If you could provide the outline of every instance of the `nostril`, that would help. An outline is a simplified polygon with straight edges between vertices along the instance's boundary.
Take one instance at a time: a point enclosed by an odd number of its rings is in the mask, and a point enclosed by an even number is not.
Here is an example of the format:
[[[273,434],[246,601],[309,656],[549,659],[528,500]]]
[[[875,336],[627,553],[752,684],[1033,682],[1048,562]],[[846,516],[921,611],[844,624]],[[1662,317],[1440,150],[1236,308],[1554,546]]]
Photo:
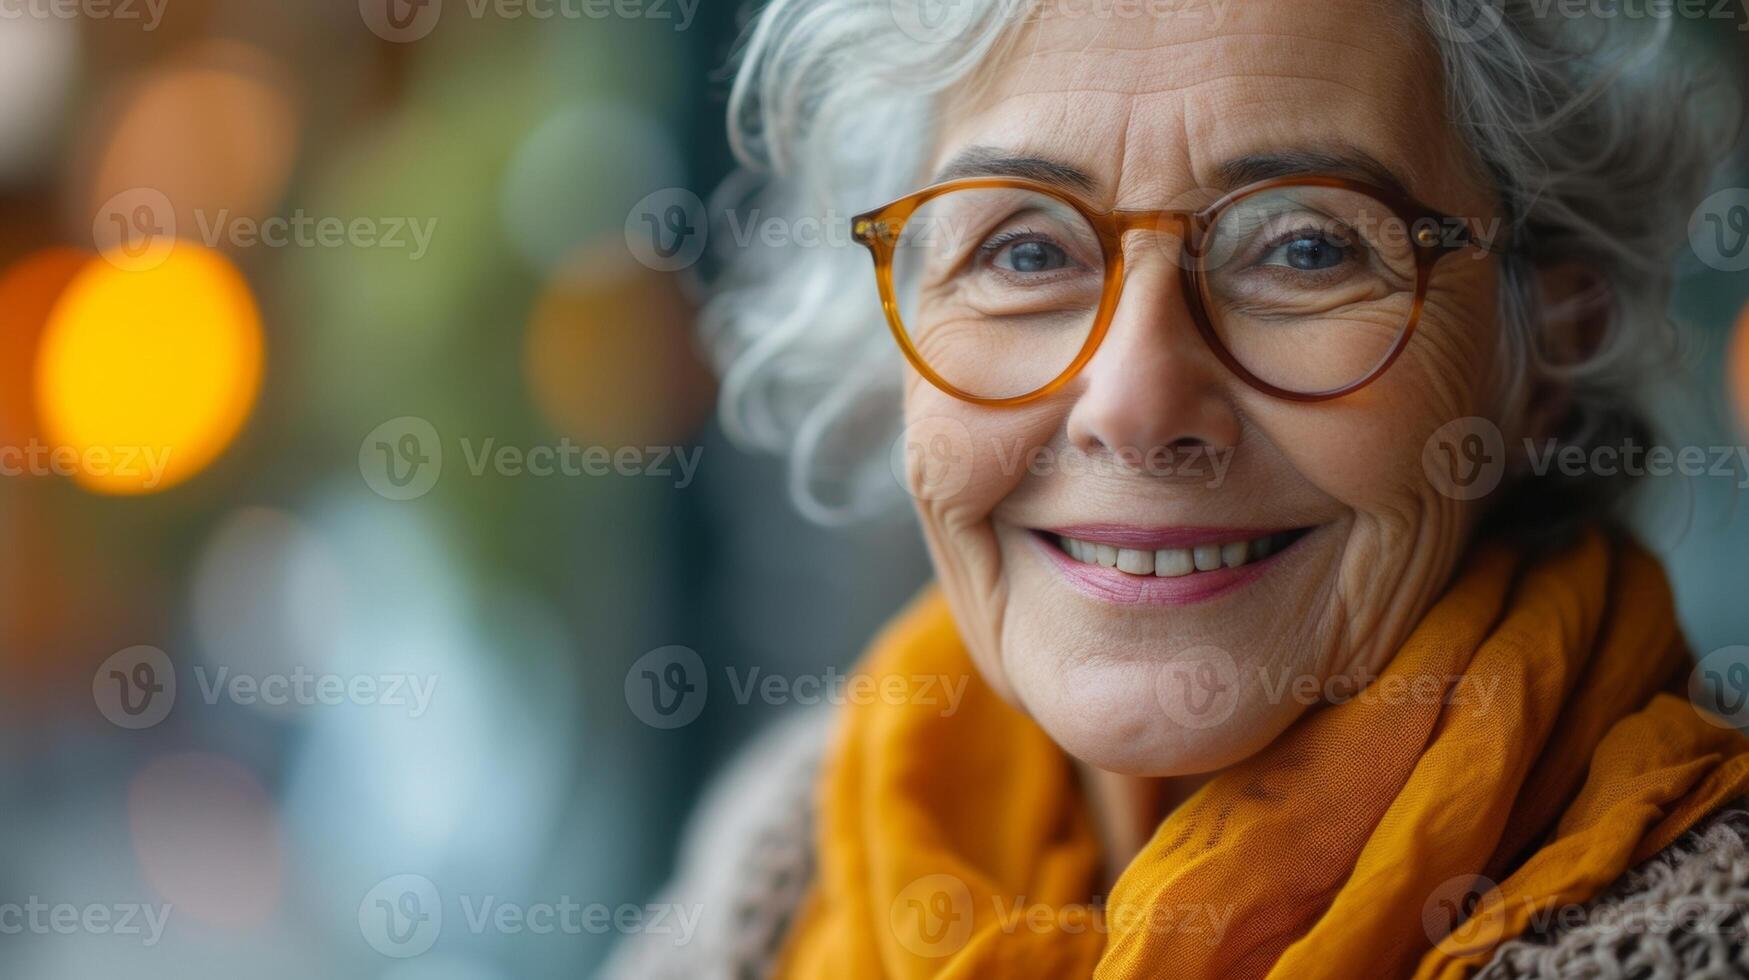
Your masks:
[[[1144,440],[1126,442],[1113,440],[1089,431],[1079,442],[1080,451],[1090,455],[1102,454],[1121,459],[1144,459],[1156,456],[1180,458],[1213,451],[1214,443],[1199,437],[1187,436],[1168,441]]]

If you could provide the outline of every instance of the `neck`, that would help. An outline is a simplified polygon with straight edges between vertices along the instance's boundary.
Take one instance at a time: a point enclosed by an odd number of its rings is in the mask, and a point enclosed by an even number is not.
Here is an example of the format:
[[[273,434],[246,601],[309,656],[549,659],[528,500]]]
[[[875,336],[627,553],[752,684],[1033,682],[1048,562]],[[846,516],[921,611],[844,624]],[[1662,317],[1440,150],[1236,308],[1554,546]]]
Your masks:
[[[1148,842],[1161,821],[1211,777],[1213,773],[1173,777],[1142,777],[1122,775],[1077,762],[1100,841],[1104,860],[1104,887],[1108,889]]]

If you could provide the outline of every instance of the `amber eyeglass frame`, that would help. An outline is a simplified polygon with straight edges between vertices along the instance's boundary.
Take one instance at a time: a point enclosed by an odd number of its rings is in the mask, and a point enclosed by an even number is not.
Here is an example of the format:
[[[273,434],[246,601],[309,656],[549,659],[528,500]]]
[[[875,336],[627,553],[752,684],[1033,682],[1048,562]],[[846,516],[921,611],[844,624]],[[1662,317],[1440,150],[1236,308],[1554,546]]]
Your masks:
[[[1497,255],[1501,246],[1481,239],[1469,224],[1422,204],[1400,192],[1363,181],[1335,176],[1306,175],[1267,179],[1235,189],[1201,210],[1099,210],[1069,191],[1051,184],[1020,177],[970,177],[936,184],[851,218],[852,237],[872,252],[881,301],[890,330],[911,366],[933,385],[953,397],[979,405],[997,407],[1016,406],[1043,398],[1066,386],[1092,358],[1105,337],[1121,296],[1124,277],[1122,237],[1133,230],[1165,231],[1175,224],[1187,258],[1178,261],[1186,300],[1199,334],[1221,363],[1251,387],[1273,397],[1296,402],[1318,402],[1338,398],[1364,388],[1384,373],[1406,348],[1418,323],[1434,265],[1447,255],[1473,247]],[[902,229],[917,210],[931,200],[958,190],[1009,189],[1033,191],[1050,197],[1075,209],[1098,235],[1104,261],[1104,277],[1099,308],[1087,340],[1068,367],[1050,381],[1031,391],[1007,397],[978,396],[956,387],[930,367],[913,344],[901,320],[893,277],[893,262]],[[1261,379],[1245,368],[1221,341],[1208,314],[1204,262],[1208,235],[1228,208],[1256,194],[1286,187],[1325,187],[1361,193],[1379,202],[1410,230],[1416,263],[1415,293],[1408,321],[1382,359],[1364,377],[1338,388],[1309,393],[1280,388]],[[1442,234],[1442,230],[1456,228],[1457,235]]]

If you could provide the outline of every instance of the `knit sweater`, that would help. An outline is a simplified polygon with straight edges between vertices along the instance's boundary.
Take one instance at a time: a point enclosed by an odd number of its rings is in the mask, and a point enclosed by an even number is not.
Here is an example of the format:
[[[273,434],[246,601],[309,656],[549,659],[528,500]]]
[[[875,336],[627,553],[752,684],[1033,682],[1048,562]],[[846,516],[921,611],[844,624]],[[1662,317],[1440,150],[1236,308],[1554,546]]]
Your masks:
[[[678,872],[656,900],[699,911],[698,925],[690,936],[637,934],[620,943],[600,975],[608,980],[704,980],[766,977],[813,875],[813,788],[828,737],[829,710],[799,712],[761,735],[714,784],[698,808],[680,849]],[[1749,977],[1749,799],[1715,813],[1657,855],[1622,876],[1593,901],[1504,944],[1475,976],[1481,980],[1576,978],[1655,980]]]

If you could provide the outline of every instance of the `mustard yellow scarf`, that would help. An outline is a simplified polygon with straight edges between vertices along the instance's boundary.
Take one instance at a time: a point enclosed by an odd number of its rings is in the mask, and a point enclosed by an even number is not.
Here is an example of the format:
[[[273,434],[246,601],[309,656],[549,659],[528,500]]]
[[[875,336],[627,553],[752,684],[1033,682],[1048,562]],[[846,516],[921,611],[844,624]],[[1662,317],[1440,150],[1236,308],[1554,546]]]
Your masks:
[[[1043,731],[979,682],[940,594],[929,591],[883,633],[862,665],[874,678],[972,677],[954,711],[937,698],[868,698],[846,709],[820,783],[819,874],[782,951],[779,974],[798,977],[1018,977],[1181,978],[1402,976],[1456,978],[1489,959],[1499,943],[1576,908],[1721,805],[1749,791],[1749,739],[1703,717],[1679,692],[1690,663],[1657,561],[1633,545],[1595,533],[1561,554],[1530,564],[1501,543],[1484,543],[1374,684],[1475,684],[1487,697],[1358,697],[1313,711],[1262,752],[1214,778],[1168,816],[1108,892],[1099,897],[1100,849],[1072,763]]]

